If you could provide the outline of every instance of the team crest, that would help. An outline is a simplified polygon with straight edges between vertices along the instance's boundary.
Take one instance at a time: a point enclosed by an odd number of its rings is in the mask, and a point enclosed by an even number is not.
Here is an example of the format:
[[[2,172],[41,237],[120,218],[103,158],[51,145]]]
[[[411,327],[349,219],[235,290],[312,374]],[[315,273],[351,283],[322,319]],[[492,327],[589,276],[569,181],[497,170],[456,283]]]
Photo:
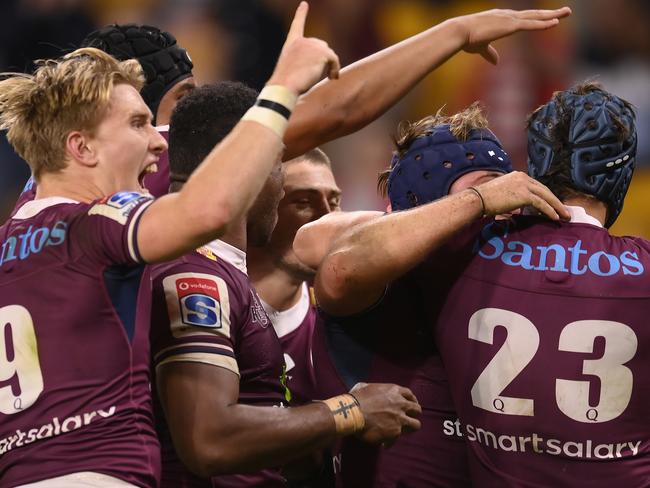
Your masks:
[[[260,302],[255,292],[251,290],[251,305],[250,309],[253,323],[258,323],[263,329],[269,326],[270,320],[267,315]]]

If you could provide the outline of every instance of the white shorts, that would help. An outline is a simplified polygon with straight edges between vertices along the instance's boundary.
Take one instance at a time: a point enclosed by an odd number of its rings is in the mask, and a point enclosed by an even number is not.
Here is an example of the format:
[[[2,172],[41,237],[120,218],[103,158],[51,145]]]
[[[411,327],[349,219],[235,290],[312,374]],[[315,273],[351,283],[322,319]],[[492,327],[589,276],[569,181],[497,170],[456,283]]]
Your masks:
[[[136,486],[114,477],[108,475],[92,472],[79,472],[62,476],[15,487],[16,488],[128,488],[137,488]]]

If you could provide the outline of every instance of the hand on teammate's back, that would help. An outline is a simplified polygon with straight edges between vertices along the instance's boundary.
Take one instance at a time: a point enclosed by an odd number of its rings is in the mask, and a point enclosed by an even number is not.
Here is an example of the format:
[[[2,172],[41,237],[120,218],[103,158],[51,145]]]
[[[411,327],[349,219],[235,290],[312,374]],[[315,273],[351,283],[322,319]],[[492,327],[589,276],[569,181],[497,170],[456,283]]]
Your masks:
[[[420,430],[421,424],[417,417],[421,414],[422,410],[415,396],[410,389],[393,384],[359,384],[351,390],[359,404],[365,420],[365,428],[357,434],[362,441],[374,444],[391,442],[404,433]]]
[[[569,6],[553,10],[520,10],[494,9],[451,19],[451,22],[457,23],[463,30],[467,40],[463,48],[466,52],[479,54],[492,64],[497,64],[499,59],[498,52],[490,43],[496,40],[520,31],[544,30],[556,26],[560,19],[568,16],[572,13]]]
[[[489,216],[495,216],[507,213],[520,208],[532,207],[542,214],[553,220],[570,220],[570,214],[562,203],[546,186],[522,172],[515,171],[475,187],[482,197],[484,206],[484,213]]]
[[[333,79],[338,78],[340,63],[338,57],[325,41],[315,38],[304,38],[304,31],[305,23],[308,10],[308,3],[303,1],[298,7],[274,71],[269,81],[270,85],[278,84],[283,85],[299,94],[306,92],[315,84],[326,76]]]

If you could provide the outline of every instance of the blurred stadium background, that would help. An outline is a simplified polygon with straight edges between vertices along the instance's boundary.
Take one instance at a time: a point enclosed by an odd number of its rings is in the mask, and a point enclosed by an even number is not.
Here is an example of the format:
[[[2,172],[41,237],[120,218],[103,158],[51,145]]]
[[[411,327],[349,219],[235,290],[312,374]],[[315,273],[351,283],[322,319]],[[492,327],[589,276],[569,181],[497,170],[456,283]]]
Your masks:
[[[339,55],[344,66],[452,16],[492,8],[554,8],[569,4],[575,13],[558,28],[543,33],[523,34],[495,43],[502,57],[499,67],[493,67],[478,57],[461,53],[431,75],[394,109],[364,130],[325,146],[344,194],[343,205],[345,210],[381,208],[385,205],[375,193],[376,174],[390,162],[393,135],[399,121],[417,119],[442,107],[450,114],[478,99],[484,101],[493,130],[502,140],[520,170],[525,167],[525,116],[554,92],[586,78],[596,77],[611,91],[631,101],[637,107],[639,137],[638,168],[622,215],[614,229],[615,234],[634,234],[650,238],[650,218],[646,209],[650,202],[650,37],[647,27],[650,23],[650,2],[643,0],[504,1],[438,0],[312,0],[306,34],[326,39]],[[198,84],[227,79],[242,81],[259,89],[271,72],[298,0],[0,0],[0,71],[30,71],[34,59],[54,57],[74,48],[91,30],[109,23],[148,23],[172,32],[193,58]],[[29,174],[27,166],[16,158],[2,135],[0,139],[0,216],[3,222]]]

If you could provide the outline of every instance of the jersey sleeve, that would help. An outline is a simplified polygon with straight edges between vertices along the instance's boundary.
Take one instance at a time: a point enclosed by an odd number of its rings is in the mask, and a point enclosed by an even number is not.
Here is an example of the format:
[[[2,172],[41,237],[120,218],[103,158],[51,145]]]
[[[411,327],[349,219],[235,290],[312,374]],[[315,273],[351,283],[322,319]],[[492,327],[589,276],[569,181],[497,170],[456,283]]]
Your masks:
[[[85,256],[93,258],[101,263],[111,265],[129,265],[143,262],[137,243],[137,230],[140,219],[146,209],[153,201],[151,195],[134,192],[119,192],[91,204],[86,212],[78,214],[70,224],[70,234],[71,240]]]
[[[195,265],[181,264],[170,268],[162,273],[154,273],[153,278],[152,329],[152,347],[153,363],[156,368],[164,364],[175,362],[193,362],[219,366],[240,375],[235,355],[235,341],[231,327],[241,302],[233,287],[228,285],[228,276],[218,276],[214,270],[207,270]]]

